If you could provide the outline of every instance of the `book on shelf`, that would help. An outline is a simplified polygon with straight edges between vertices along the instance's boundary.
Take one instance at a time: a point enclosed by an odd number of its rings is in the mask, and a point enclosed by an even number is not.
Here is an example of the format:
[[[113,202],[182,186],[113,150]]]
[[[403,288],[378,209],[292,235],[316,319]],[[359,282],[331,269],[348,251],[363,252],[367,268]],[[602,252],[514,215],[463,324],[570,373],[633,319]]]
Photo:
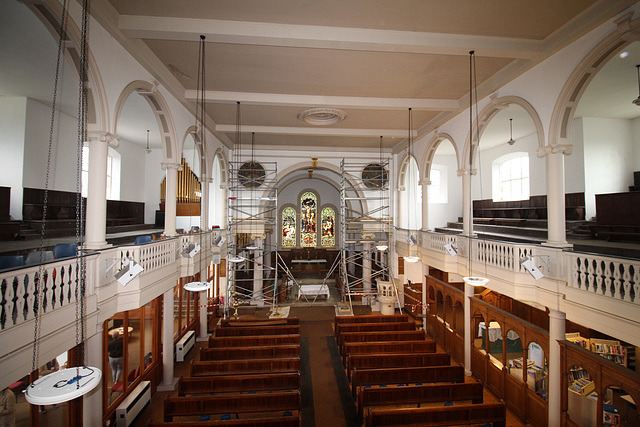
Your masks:
[[[569,373],[570,381],[575,381],[579,379],[583,379],[584,378],[589,379],[589,374],[584,369],[580,368],[572,368]]]
[[[603,424],[605,427],[612,426],[620,426],[620,416],[618,411],[616,407],[612,405],[608,404],[603,404]]]
[[[591,394],[595,390],[595,386],[594,382],[587,378],[581,378],[576,380],[569,386],[569,390],[581,395],[585,396]]]
[[[580,334],[576,332],[577,333],[566,333],[565,339],[581,347],[582,348],[589,350],[590,344],[590,340],[586,338],[580,336]]]
[[[612,340],[596,339],[591,339],[591,351],[616,363],[625,366],[627,365],[627,358],[625,348],[621,345],[619,341]]]

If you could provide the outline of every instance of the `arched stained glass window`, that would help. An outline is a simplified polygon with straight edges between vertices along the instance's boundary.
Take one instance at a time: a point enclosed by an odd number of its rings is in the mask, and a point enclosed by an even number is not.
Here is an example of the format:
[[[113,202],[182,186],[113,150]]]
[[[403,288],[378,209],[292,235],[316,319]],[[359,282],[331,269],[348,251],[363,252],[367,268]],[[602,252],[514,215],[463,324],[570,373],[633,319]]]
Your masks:
[[[296,212],[294,208],[290,207],[286,207],[282,212],[282,247],[296,247]]]
[[[333,208],[329,207],[324,207],[321,212],[321,247],[335,247],[335,212]]]
[[[317,196],[311,192],[304,192],[300,199],[301,217],[301,247],[317,247]]]

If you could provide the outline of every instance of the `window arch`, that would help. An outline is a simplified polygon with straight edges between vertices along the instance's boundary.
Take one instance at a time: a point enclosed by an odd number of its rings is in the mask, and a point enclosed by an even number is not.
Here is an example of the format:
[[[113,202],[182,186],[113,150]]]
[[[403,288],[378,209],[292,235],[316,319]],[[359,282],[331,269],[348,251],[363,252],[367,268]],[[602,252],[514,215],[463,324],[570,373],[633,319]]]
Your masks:
[[[312,192],[304,192],[300,198],[301,230],[301,247],[317,247],[317,196]]]
[[[529,157],[527,152],[518,152],[502,156],[492,162],[492,168],[493,181],[492,192],[494,201],[504,201],[527,200],[530,196],[529,167]]]
[[[335,247],[335,212],[333,208],[329,207],[324,207],[321,212],[321,247]]]
[[[398,204],[401,208],[401,223],[403,228],[414,230],[418,230],[422,228],[422,190],[417,163],[413,157],[408,157],[405,161],[403,171],[400,177],[401,186],[403,190],[399,194],[400,199]]]
[[[289,206],[283,209],[281,214],[282,222],[282,247],[296,247],[296,212],[294,208]]]

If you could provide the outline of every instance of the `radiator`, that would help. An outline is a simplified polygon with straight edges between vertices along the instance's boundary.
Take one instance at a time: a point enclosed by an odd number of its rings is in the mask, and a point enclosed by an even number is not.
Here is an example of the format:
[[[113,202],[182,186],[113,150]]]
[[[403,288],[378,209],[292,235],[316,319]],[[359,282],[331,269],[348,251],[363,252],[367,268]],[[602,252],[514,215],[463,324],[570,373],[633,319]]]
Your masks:
[[[128,395],[116,409],[116,427],[124,427],[132,425],[134,420],[141,411],[150,403],[151,393],[150,381],[141,381],[139,385]]]
[[[186,332],[182,339],[176,343],[176,362],[182,362],[186,356],[193,347],[195,343],[195,332],[192,330]]]

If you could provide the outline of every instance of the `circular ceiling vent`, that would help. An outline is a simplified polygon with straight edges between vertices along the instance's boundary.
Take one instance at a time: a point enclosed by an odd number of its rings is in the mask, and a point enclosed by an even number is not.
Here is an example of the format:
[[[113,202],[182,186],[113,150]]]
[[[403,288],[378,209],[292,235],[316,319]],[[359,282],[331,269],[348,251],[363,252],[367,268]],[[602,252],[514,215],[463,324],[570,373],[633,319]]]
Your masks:
[[[316,108],[303,111],[298,114],[298,119],[305,123],[312,125],[319,126],[331,125],[343,121],[348,116],[345,112],[337,109],[327,108]]]
[[[364,167],[362,171],[362,179],[363,183],[367,188],[372,189],[384,189],[388,182],[388,173],[385,167],[378,163],[371,163]]]
[[[246,188],[256,188],[261,186],[264,182],[266,173],[264,167],[260,163],[254,162],[244,162],[240,167],[237,173],[241,185],[242,185]]]

